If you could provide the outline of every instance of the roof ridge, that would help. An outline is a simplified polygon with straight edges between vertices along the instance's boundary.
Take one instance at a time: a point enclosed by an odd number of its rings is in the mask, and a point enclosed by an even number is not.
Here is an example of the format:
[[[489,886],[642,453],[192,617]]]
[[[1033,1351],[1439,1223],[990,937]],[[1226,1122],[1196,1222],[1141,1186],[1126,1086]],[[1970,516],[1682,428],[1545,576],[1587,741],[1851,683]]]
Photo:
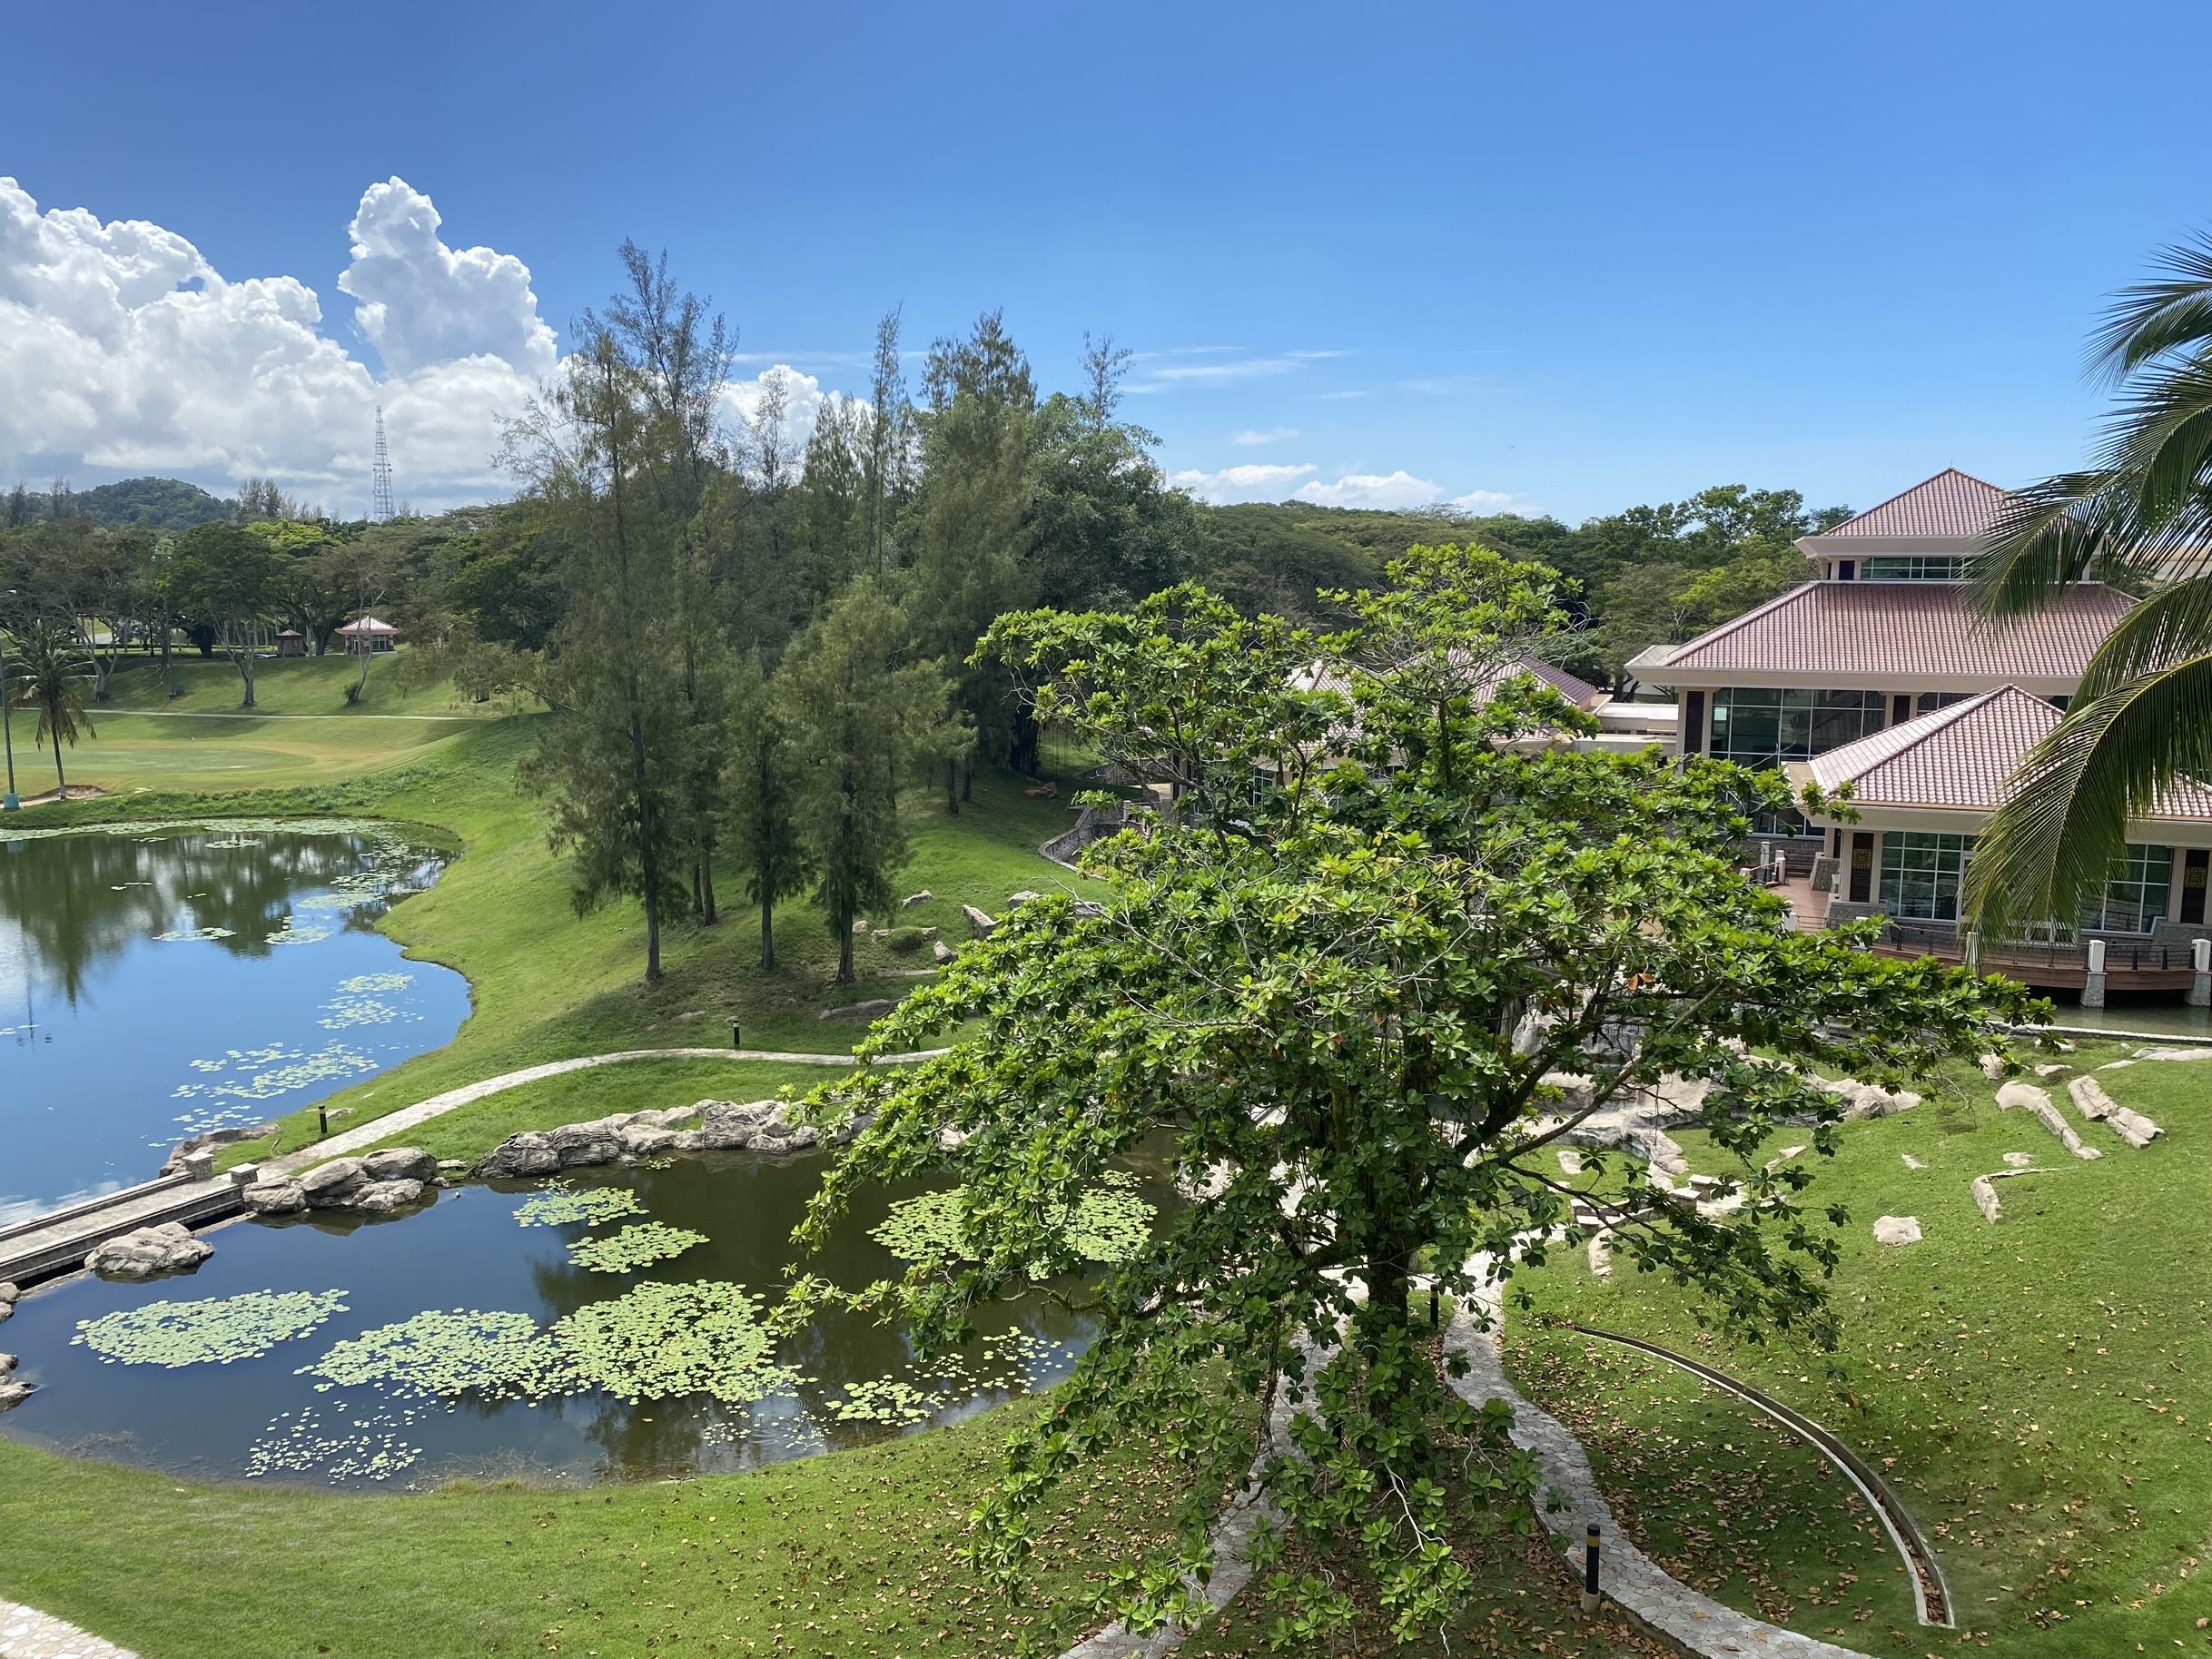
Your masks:
[[[1761,604],[1735,617],[1669,648],[1667,661],[1671,665],[1675,655],[1693,647],[1704,647],[1725,638],[1747,625],[1822,585],[1819,580],[1808,580],[1798,587]]]
[[[1949,476],[1954,475],[2002,496],[2010,494],[2000,487],[1954,466],[1947,466],[1937,473],[1921,480],[1865,509],[1854,513],[1848,518],[1819,534],[1832,535],[1852,523],[1867,518]]]

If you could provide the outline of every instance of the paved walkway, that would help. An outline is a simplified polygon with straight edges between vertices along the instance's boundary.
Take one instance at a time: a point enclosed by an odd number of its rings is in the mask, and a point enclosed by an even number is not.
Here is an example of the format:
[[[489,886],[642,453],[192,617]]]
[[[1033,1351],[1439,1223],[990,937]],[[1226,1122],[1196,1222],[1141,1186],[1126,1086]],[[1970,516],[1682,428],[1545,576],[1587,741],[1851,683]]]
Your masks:
[[[0,1659],[135,1659],[132,1654],[60,1620],[23,1605],[0,1598]]]
[[[1464,1305],[1445,1334],[1446,1348],[1466,1357],[1468,1374],[1450,1381],[1455,1390],[1477,1408],[1488,1398],[1503,1399],[1514,1411],[1513,1440],[1538,1457],[1546,1488],[1557,1488],[1567,1498],[1565,1510],[1544,1516],[1545,1525],[1573,1545],[1580,1545],[1585,1526],[1595,1520],[1602,1528],[1601,1587],[1606,1596],[1645,1627],[1694,1654],[1729,1659],[1755,1655],[1775,1659],[1865,1659],[1865,1655],[1741,1614],[1677,1581],[1632,1544],[1598,1489],[1583,1447],[1565,1426],[1519,1396],[1506,1374],[1495,1334],[1501,1314],[1499,1289],[1493,1285],[1480,1299],[1487,1306],[1489,1330],[1478,1329],[1471,1310]]]

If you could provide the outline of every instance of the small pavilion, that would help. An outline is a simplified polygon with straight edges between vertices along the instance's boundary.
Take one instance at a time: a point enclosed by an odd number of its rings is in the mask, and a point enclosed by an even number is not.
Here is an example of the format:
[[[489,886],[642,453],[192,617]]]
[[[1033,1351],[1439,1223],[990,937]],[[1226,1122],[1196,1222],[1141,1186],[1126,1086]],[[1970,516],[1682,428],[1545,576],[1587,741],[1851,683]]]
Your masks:
[[[365,616],[337,629],[337,636],[344,640],[348,652],[359,654],[387,652],[393,650],[400,629],[372,616]]]

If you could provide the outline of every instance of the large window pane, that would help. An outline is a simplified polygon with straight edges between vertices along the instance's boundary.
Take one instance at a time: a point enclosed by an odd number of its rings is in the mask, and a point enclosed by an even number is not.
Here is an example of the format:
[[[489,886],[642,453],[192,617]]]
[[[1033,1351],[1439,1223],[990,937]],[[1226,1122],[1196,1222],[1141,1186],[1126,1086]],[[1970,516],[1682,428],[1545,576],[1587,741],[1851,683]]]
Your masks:
[[[1861,562],[1861,576],[1865,580],[1958,580],[1961,575],[1962,560],[1955,556],[1881,556],[1868,558]]]
[[[1960,834],[1891,831],[1882,835],[1880,902],[1892,917],[1955,922],[1959,913],[1959,894],[1965,864],[1972,850],[1973,837]]]
[[[1883,728],[1886,702],[1883,693],[1769,688],[1723,688],[1713,693],[1712,751],[1713,756],[1755,767],[1774,766],[1785,761],[1806,759]]]
[[[2080,924],[2085,928],[2128,933],[2148,933],[2166,914],[2171,890],[2172,855],[2170,847],[2128,844],[2124,858],[2116,861],[2100,906],[2084,911]]]

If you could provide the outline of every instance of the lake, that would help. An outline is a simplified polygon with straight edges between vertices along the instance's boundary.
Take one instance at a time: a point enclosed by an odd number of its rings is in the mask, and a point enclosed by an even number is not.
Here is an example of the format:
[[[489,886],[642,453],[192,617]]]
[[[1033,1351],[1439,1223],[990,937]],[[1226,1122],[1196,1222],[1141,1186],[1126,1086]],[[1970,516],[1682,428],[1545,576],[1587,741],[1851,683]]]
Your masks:
[[[689,1154],[572,1171],[550,1192],[613,1200],[607,1220],[527,1226],[517,1213],[549,1190],[528,1183],[471,1183],[439,1190],[428,1210],[377,1220],[332,1215],[242,1220],[203,1232],[215,1254],[192,1273],[137,1285],[77,1274],[28,1294],[0,1335],[37,1391],[0,1419],[0,1433],[57,1451],[119,1459],[195,1478],[305,1482],[353,1489],[420,1489],[457,1476],[578,1483],[658,1478],[743,1468],[953,1420],[1062,1376],[1093,1330],[1088,1319],[1036,1294],[981,1310],[978,1338],[953,1363],[919,1364],[901,1330],[849,1312],[830,1311],[762,1356],[779,1374],[753,1391],[671,1386],[625,1399],[614,1386],[530,1385],[528,1398],[485,1384],[502,1360],[567,1315],[591,1318],[644,1287],[740,1288],[773,1304],[795,1250],[788,1240],[827,1163],[821,1152],[787,1160],[733,1152]],[[156,1335],[140,1354],[103,1335],[98,1322],[182,1302],[238,1304],[262,1292],[292,1293],[323,1318],[281,1340],[245,1325],[237,1358],[175,1365],[175,1345]],[[849,1289],[903,1271],[895,1234],[877,1239],[895,1202],[923,1191],[914,1185],[870,1194],[807,1268]],[[670,1259],[619,1272],[580,1266],[571,1249],[648,1222],[705,1236]],[[1156,1169],[1141,1184],[1148,1200],[1173,1202]],[[669,1338],[652,1328],[634,1344],[651,1359]]]
[[[466,979],[438,964],[410,961],[374,924],[391,904],[436,880],[447,855],[385,826],[337,820],[132,825],[61,834],[0,824],[0,1225],[151,1177],[175,1141],[203,1130],[258,1121],[310,1102],[374,1071],[449,1042],[470,1008]]]

